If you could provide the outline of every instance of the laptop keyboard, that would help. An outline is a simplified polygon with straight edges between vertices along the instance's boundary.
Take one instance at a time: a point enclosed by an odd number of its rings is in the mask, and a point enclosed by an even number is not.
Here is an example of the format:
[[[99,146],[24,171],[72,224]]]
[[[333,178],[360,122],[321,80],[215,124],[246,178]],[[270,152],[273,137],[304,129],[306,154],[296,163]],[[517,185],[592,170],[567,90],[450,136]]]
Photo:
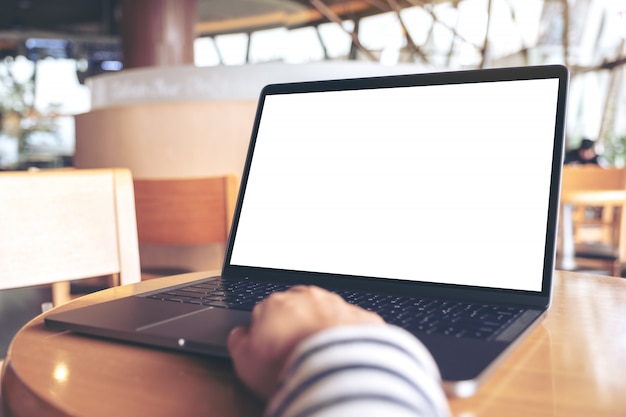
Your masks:
[[[458,337],[466,337],[482,339],[493,339],[511,322],[526,311],[518,308],[484,304],[403,296],[379,294],[350,290],[336,290],[346,301],[377,313],[388,323],[400,326],[412,332],[431,334],[443,334]],[[166,301],[244,310],[252,310],[255,304],[274,292],[287,290],[289,285],[274,283],[242,280],[236,281],[215,279],[149,295],[145,297]]]

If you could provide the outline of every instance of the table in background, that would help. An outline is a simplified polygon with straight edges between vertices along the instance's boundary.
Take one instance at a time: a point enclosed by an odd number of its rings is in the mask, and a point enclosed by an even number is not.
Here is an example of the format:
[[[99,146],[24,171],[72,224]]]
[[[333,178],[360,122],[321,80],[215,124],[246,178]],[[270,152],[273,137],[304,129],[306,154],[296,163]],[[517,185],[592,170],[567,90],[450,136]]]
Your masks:
[[[559,267],[565,270],[572,270],[576,269],[575,252],[574,227],[574,220],[573,215],[575,206],[590,206],[621,205],[626,204],[626,191],[622,190],[578,190],[572,191],[562,192],[560,199],[561,207],[561,219],[560,223],[561,227],[560,236],[561,251],[562,257]]]
[[[236,380],[230,364],[207,358],[81,336],[67,332],[50,331],[43,326],[43,314],[30,322],[17,334],[7,355],[2,382],[2,391],[10,416],[141,416],[261,416],[263,406]],[[568,272],[556,272],[553,305],[546,319],[491,376],[473,398],[450,400],[454,416],[535,416],[626,416],[626,279]],[[58,309],[67,309],[121,297],[199,278],[207,273],[195,273],[141,282],[133,285],[113,288],[83,297]]]

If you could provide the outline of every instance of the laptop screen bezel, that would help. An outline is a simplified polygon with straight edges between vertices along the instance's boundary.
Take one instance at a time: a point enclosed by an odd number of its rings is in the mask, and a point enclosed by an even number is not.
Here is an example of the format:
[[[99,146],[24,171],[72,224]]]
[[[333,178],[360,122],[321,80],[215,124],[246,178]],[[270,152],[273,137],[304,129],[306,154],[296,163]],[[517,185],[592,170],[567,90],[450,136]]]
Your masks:
[[[525,305],[546,308],[550,305],[553,275],[556,259],[557,231],[562,163],[563,159],[566,101],[569,74],[566,67],[559,65],[538,66],[443,72],[406,75],[314,81],[268,85],[261,91],[245,164],[222,272],[222,276],[235,278],[250,277],[256,279],[283,282],[289,284],[308,284],[334,288],[357,288],[363,290],[437,297],[442,296],[467,300]],[[419,86],[522,80],[558,79],[559,83],[555,124],[550,191],[546,231],[546,248],[544,259],[541,291],[529,291],[412,281],[344,275],[232,265],[231,258],[242,204],[245,193],[257,136],[266,97],[272,95],[315,92]]]

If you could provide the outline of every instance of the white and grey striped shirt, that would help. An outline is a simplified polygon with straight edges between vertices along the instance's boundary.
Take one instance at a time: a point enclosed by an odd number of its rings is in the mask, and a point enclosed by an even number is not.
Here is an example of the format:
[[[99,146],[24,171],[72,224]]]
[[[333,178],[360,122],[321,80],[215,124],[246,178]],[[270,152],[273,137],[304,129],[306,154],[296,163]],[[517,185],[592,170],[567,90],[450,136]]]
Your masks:
[[[336,327],[319,333],[301,343],[290,358],[281,379],[283,384],[266,408],[266,416],[270,417],[399,416],[449,416],[450,412],[445,395],[442,390],[439,372],[432,357],[425,347],[413,336],[400,328],[389,325],[360,325]]]

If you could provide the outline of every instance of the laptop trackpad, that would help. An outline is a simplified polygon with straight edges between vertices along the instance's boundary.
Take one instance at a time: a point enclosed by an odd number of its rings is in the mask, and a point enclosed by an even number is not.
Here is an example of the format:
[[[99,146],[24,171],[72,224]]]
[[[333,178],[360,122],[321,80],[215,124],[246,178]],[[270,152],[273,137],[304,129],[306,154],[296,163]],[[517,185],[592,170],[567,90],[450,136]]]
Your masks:
[[[180,348],[223,356],[228,356],[226,345],[227,338],[231,329],[239,325],[249,325],[251,312],[218,308],[209,308],[163,321],[140,327],[136,330],[143,333],[176,340]]]

